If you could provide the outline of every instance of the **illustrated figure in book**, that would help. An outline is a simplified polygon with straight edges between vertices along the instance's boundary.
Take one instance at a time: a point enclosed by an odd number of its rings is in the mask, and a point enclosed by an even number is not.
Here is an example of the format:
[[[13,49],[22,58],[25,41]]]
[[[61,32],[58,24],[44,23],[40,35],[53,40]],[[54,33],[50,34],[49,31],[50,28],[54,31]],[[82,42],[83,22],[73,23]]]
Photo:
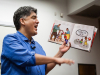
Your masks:
[[[85,46],[87,46],[87,37],[85,37],[84,47]]]
[[[80,44],[84,43],[83,42],[83,39],[81,39]]]
[[[56,41],[57,41],[60,42],[58,41],[62,42],[63,41],[62,38],[63,32],[64,34],[63,30],[59,30],[58,35],[57,33]]]
[[[57,30],[60,30],[60,25],[62,24],[57,24],[59,25],[54,25],[52,34],[51,35],[50,40],[52,40],[53,35],[54,37],[54,42],[57,36]]]
[[[70,37],[70,32],[68,28],[66,28],[67,33],[66,31],[64,35],[64,36],[66,43],[66,45]]]
[[[61,42],[62,40],[62,36],[64,32],[62,31],[64,30],[60,30],[58,34],[58,38]]]

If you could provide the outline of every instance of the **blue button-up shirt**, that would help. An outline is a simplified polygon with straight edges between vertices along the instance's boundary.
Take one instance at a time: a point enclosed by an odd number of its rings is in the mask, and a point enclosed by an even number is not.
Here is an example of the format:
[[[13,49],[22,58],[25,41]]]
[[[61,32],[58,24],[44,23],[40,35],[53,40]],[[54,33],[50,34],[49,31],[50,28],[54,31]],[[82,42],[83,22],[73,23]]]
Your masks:
[[[4,75],[45,75],[46,66],[47,66],[46,64],[40,65],[36,65],[35,54],[36,53],[42,55],[46,55],[43,49],[40,44],[32,39],[31,42],[31,44],[28,38],[23,35],[23,34],[18,31],[16,33],[12,34],[8,34],[8,35],[4,37],[2,50],[1,59],[1,74]]]

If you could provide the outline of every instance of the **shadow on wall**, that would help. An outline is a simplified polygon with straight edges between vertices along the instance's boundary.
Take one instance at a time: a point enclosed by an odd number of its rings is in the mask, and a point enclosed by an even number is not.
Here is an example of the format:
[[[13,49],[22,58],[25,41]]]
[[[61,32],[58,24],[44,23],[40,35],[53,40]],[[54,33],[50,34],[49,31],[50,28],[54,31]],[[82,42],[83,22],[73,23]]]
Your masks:
[[[99,28],[98,27],[97,25],[99,24],[96,22],[98,22],[97,19],[85,17],[73,15],[67,15],[69,21],[75,23],[88,25],[94,26],[95,24],[95,27]],[[96,23],[97,23],[97,24],[96,24]]]

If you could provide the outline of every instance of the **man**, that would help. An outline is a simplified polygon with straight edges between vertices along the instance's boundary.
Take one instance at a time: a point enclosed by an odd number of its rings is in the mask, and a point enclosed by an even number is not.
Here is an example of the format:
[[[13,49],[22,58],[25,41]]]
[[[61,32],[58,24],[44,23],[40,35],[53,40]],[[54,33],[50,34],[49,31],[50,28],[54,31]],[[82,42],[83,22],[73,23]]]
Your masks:
[[[37,29],[39,22],[37,18],[37,14],[36,16],[37,11],[36,9],[30,6],[25,6],[21,7],[15,11],[13,18],[14,24],[16,28],[17,32],[13,34],[8,34],[8,35],[4,37],[3,44],[1,59],[1,74],[4,75],[43,75],[47,74],[56,64],[62,65],[61,64],[65,63],[70,65],[75,62],[72,61],[72,60],[61,58],[59,57],[62,57],[65,52],[67,52],[70,47],[71,46],[67,47],[65,46],[65,42],[61,45],[57,54],[53,57],[47,57],[44,51],[39,43],[35,41],[33,41],[35,40],[31,37],[37,35]]]
[[[57,34],[57,30],[60,30],[60,26],[61,24],[57,25],[54,25],[52,34],[51,35],[50,39],[51,41],[54,34],[54,41],[55,41]]]

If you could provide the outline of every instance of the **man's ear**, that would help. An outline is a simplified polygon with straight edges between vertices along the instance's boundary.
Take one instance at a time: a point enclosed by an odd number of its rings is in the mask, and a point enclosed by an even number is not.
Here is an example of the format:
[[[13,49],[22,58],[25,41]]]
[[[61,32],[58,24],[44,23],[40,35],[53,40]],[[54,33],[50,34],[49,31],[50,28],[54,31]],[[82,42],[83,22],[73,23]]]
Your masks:
[[[23,25],[25,25],[25,22],[23,18],[20,18],[20,23]]]

